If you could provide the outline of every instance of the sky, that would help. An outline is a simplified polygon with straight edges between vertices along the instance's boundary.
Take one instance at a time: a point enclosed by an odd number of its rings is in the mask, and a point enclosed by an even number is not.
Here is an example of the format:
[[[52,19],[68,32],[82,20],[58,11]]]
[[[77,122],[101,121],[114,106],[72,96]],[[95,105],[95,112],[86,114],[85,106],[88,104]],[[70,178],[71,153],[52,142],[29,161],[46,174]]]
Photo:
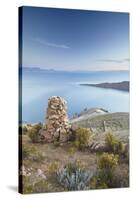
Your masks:
[[[33,7],[23,7],[22,22],[22,67],[37,67],[45,69],[65,70],[69,71],[78,70],[98,71],[111,70],[129,70],[129,14],[127,13],[92,11],[79,10],[65,9],[45,8]]]

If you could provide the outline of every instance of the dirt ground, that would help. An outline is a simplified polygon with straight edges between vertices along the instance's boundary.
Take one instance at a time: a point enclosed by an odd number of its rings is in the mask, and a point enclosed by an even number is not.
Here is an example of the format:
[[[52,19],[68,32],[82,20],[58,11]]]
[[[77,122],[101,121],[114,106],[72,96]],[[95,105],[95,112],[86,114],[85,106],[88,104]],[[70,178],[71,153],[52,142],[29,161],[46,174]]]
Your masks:
[[[23,153],[25,148],[26,149],[26,153],[22,160],[22,164],[27,172],[31,174],[30,176],[32,184],[38,180],[39,174],[41,170],[41,175],[45,176],[50,189],[46,190],[42,189],[43,190],[38,192],[58,192],[65,191],[64,187],[60,184],[58,183],[55,175],[58,170],[62,167],[71,162],[78,162],[84,169],[93,173],[97,172],[97,162],[99,158],[100,152],[91,152],[88,150],[80,151],[75,148],[73,143],[71,142],[67,142],[67,143],[60,146],[56,144],[50,143],[45,144],[43,143],[32,143],[28,135],[22,135],[22,151]],[[124,183],[128,181],[129,172],[129,168],[128,164],[126,160],[120,160],[119,164],[117,167],[116,172],[116,176],[119,177],[121,183],[122,181],[121,187],[127,187],[128,183]],[[104,138],[104,134],[99,138],[97,134],[94,139],[98,140]]]
[[[37,150],[37,152],[43,156],[44,157],[39,160],[35,161],[31,158],[23,159],[23,167],[24,165],[26,169],[33,169],[31,170],[35,172],[39,169],[41,169],[41,170],[47,178],[48,181],[51,185],[53,191],[64,191],[64,189],[55,181],[54,176],[54,172],[59,168],[62,166],[71,162],[79,162],[84,168],[89,170],[95,172],[97,164],[97,157],[96,153],[91,153],[88,151],[79,151],[74,149],[72,143],[68,143],[63,145],[64,146],[55,146],[54,144],[50,143],[48,144],[32,143],[27,135],[23,135],[22,141],[23,147],[26,146],[28,146],[28,148],[33,147]]]
[[[46,164],[51,162],[56,161],[61,165],[61,164],[63,165],[69,162],[71,161],[69,160],[78,160],[84,163],[86,167],[91,167],[94,169],[95,164],[96,166],[96,157],[97,159],[96,153],[90,153],[86,151],[80,151],[73,149],[73,145],[70,143],[65,144],[61,146],[56,146],[52,143],[45,144],[35,143],[31,143],[31,142],[27,135],[24,135],[23,138],[23,142],[22,140],[23,145],[34,146],[44,157],[44,158],[43,162]],[[42,165],[43,169],[45,169],[45,165]]]

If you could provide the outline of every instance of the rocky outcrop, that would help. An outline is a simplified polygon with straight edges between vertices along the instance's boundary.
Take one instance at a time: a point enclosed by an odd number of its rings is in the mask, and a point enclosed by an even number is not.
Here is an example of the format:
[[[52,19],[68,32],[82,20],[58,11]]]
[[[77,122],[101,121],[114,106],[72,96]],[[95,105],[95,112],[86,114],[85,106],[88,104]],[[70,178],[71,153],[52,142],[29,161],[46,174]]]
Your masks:
[[[70,126],[69,121],[67,114],[67,108],[66,104],[67,104],[65,100],[61,97],[57,96],[54,96],[48,99],[47,117],[46,118],[46,124],[39,132],[39,136],[40,136],[42,141],[47,142],[52,142],[56,141],[61,142],[65,142],[69,140],[71,124]]]

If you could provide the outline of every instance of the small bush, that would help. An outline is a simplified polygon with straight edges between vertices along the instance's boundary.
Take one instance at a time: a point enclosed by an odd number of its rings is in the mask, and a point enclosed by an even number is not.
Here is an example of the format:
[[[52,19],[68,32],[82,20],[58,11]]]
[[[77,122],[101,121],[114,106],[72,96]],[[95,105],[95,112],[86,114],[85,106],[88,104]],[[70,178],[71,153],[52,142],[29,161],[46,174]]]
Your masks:
[[[121,161],[128,164],[129,166],[129,143],[123,145],[123,150],[121,154]]]
[[[71,156],[73,156],[77,150],[78,149],[74,147],[70,147],[68,150],[68,154]]]
[[[92,174],[91,172],[81,168],[79,166],[77,163],[70,163],[66,165],[62,168],[57,171],[56,176],[56,177],[58,181],[63,187],[69,191],[80,190],[88,189],[89,187],[89,182],[92,176]]]
[[[57,171],[58,167],[58,163],[55,161],[53,162],[51,162],[48,168],[49,173],[55,173]]]
[[[32,188],[33,192],[34,193],[40,193],[45,192],[49,192],[49,185],[47,181],[48,180],[41,180],[37,182],[33,185],[33,190]]]
[[[120,154],[122,152],[123,146],[122,142],[118,139],[111,133],[107,133],[105,136],[105,141],[108,151],[116,154]]]
[[[59,147],[60,146],[60,142],[58,141],[54,141],[53,143],[55,147]]]
[[[28,134],[30,138],[33,143],[39,142],[39,134],[38,134],[40,129],[42,128],[42,124],[40,123],[35,125],[30,129]]]
[[[38,151],[37,148],[36,148],[32,146],[23,145],[22,152],[22,158],[25,159],[30,159],[36,162],[41,162],[44,158],[44,157],[41,152]]]
[[[118,164],[118,157],[119,159],[118,155],[111,154],[107,153],[103,153],[100,157],[98,161],[98,178],[97,176],[98,184],[98,185],[100,189],[103,185],[107,187],[112,187],[113,181],[114,171]]]
[[[125,165],[119,166],[115,169],[113,178],[112,183],[112,187],[116,188],[129,187],[129,171],[128,166],[124,164]]]
[[[22,176],[22,181],[23,185],[22,183],[23,187],[22,185],[23,193],[24,194],[29,194],[33,193],[33,189],[32,185],[30,181],[30,177],[28,176]]]
[[[48,180],[42,180],[44,179],[35,182],[35,183],[33,182],[31,177],[29,176],[22,176],[23,186],[23,194],[39,193],[44,192],[48,192],[49,190],[49,185],[47,181]]]
[[[75,147],[79,149],[80,150],[86,149],[84,148],[88,146],[88,142],[91,134],[90,130],[85,128],[78,128],[75,132],[75,139],[74,143]]]
[[[33,161],[38,162],[42,162],[44,159],[44,157],[41,152],[40,152],[36,150],[35,149],[32,153],[31,158]]]
[[[29,157],[30,153],[29,148],[27,146],[23,145],[22,150],[22,159],[27,159]]]

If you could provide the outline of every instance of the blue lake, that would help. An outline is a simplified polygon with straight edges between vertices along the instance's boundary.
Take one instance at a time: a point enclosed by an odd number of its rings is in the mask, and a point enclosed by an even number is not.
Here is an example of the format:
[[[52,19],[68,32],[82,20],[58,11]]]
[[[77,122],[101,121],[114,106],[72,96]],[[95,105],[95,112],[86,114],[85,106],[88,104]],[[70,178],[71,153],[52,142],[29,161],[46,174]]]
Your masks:
[[[129,80],[129,71],[122,71],[100,72],[63,72],[48,70],[41,71],[37,70],[33,71],[27,70],[23,70],[22,75],[22,120],[31,123],[40,122],[44,122],[46,113],[48,98],[52,96],[61,96],[67,100],[68,112],[69,117],[72,117],[75,113],[79,113],[86,108],[98,107],[103,108],[111,112],[129,112],[129,92],[125,92],[117,90],[109,89],[105,89],[93,87],[85,86],[80,86],[80,83],[89,83],[112,82],[117,82],[122,81]]]

